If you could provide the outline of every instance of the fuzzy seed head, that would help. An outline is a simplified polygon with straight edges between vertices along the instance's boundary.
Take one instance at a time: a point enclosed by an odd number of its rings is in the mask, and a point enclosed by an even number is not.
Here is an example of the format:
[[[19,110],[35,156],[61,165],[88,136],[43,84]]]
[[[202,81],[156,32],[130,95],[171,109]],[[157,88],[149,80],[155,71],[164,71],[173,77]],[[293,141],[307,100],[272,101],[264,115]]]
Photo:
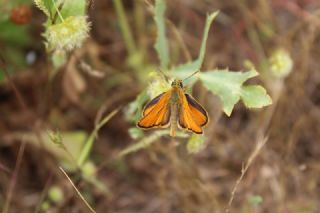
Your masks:
[[[44,35],[47,41],[46,45],[47,45],[48,50],[59,51],[70,51],[81,46],[84,40],[88,37],[90,28],[90,24],[87,20],[87,16],[71,16],[67,18],[61,23],[57,24],[48,27]]]
[[[270,69],[273,75],[276,77],[282,78],[287,76],[291,71],[293,67],[293,62],[289,52],[284,49],[278,49],[276,50],[275,50],[269,59]]]

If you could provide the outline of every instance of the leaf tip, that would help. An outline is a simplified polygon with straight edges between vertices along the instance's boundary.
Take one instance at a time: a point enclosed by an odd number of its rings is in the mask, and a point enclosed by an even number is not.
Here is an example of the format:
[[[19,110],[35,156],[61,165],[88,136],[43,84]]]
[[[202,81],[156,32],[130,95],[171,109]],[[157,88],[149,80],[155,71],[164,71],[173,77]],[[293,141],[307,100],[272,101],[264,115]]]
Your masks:
[[[229,117],[230,117],[233,110],[234,109],[225,108],[224,106],[223,110],[225,114]]]
[[[219,14],[220,10],[216,10],[218,11],[212,12],[212,13],[208,15],[208,17],[210,20],[211,21]]]

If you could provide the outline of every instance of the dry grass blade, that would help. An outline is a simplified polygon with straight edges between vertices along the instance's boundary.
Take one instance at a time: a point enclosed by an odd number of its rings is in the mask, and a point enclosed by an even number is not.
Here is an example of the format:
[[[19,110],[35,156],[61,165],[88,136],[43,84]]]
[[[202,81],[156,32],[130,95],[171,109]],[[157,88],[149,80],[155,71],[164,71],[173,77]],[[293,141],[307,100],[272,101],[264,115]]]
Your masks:
[[[172,32],[174,35],[178,44],[180,47],[184,56],[187,61],[187,62],[191,62],[192,61],[192,57],[190,52],[189,51],[185,42],[183,39],[181,34],[174,24],[168,19],[166,19],[166,21],[169,25],[170,29],[171,27]]]
[[[20,147],[18,155],[17,160],[9,186],[7,194],[7,197],[5,202],[4,207],[2,212],[4,213],[8,213],[9,212],[9,208],[13,193],[14,187],[16,183],[17,178],[20,168],[26,143],[27,142],[23,141]]]
[[[260,151],[267,141],[269,139],[266,137],[258,141],[254,150],[251,154],[247,162],[242,168],[240,177],[237,180],[234,187],[233,188],[232,193],[231,191],[231,196],[229,200],[228,205],[225,212],[228,213],[230,212],[230,209],[237,189],[247,171],[250,166],[254,160],[260,152]]]
[[[63,169],[64,168],[60,167],[59,168],[62,172],[67,178],[68,180],[76,191],[79,196],[81,199],[89,209],[91,212],[96,213],[96,212],[89,204],[85,199],[77,188],[72,181],[68,175]]]
[[[97,70],[92,68],[89,64],[84,61],[80,61],[80,64],[79,65],[82,70],[86,73],[93,77],[98,78],[104,78],[106,74],[106,73]]]

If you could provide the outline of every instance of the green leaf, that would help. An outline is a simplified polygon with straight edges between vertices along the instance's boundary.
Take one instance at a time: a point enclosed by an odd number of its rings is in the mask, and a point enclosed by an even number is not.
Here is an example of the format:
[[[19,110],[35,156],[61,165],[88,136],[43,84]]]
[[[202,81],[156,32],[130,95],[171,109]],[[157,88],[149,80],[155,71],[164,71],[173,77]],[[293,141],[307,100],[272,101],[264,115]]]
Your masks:
[[[211,25],[216,16],[218,15],[219,11],[217,11],[213,13],[209,15],[208,14],[206,21],[203,36],[201,46],[198,57],[197,59],[191,62],[184,64],[180,65],[176,67],[172,70],[173,72],[172,74],[181,79],[182,79],[190,75],[194,72],[199,70],[200,69],[204,59],[206,49],[206,45],[209,31]]]
[[[59,161],[59,163],[63,165],[63,167],[69,171],[74,171],[78,168],[74,160],[79,156],[81,152],[81,148],[85,141],[88,136],[86,132],[82,131],[58,132],[46,131],[42,131],[38,134],[31,132],[13,132],[12,135],[13,138],[24,138],[27,142],[46,150],[49,153],[53,154]],[[43,143],[39,143],[39,137],[40,137]]]
[[[202,73],[199,74],[200,79],[206,88],[215,94],[219,96],[223,103],[223,111],[229,116],[230,116],[235,104],[241,99],[243,100],[246,105],[251,108],[260,108],[271,104],[272,100],[266,92],[261,86],[243,86],[243,83],[250,78],[254,77],[258,75],[255,69],[245,72],[231,72],[227,70],[214,70]]]
[[[62,1],[64,2],[63,6],[60,12],[63,18],[66,18],[72,16],[82,16],[86,14],[86,0],[66,0]]]
[[[53,4],[53,0],[34,0],[34,4],[48,17],[50,17],[50,14],[51,16],[53,10],[54,10]]]
[[[73,156],[73,157],[77,158],[78,157],[80,153],[80,149],[84,141],[87,137],[87,133],[83,131],[75,131],[71,132],[62,132],[61,134],[63,141],[64,144],[68,149]]]
[[[168,68],[169,62],[169,57],[168,42],[166,36],[165,20],[164,13],[165,15],[166,5],[165,0],[156,0],[155,5],[155,12],[154,19],[156,23],[157,31],[157,37],[156,41],[155,46],[154,46],[157,52],[160,61],[161,67],[161,68],[165,70]]]
[[[64,20],[65,19],[71,16],[82,16],[86,14],[86,0],[76,0],[78,1],[70,0],[59,1],[55,0],[34,0],[34,3],[46,16],[52,18],[50,19],[56,18],[55,23],[60,23],[63,21],[58,17],[57,16],[57,10],[58,8],[61,15],[62,16]],[[62,7],[60,10],[60,5],[62,5]]]
[[[192,134],[192,135],[188,141],[187,145],[187,149],[189,153],[196,153],[202,150],[204,147],[205,138],[204,135],[196,134]]]
[[[241,97],[246,107],[251,108],[261,108],[272,103],[272,100],[263,87],[258,85],[251,85],[249,86],[243,86],[242,89]]]
[[[248,198],[248,202],[252,205],[256,206],[262,203],[263,202],[263,198],[261,196],[257,195],[253,195]]]

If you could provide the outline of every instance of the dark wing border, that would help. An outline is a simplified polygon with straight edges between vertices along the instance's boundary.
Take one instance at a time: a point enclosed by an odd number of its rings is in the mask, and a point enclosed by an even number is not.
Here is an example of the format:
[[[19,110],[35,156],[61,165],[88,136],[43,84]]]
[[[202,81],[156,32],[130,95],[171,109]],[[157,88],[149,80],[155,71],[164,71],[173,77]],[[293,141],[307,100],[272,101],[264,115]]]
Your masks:
[[[191,104],[194,108],[198,109],[206,118],[206,122],[202,125],[200,126],[203,126],[207,124],[209,119],[208,120],[208,115],[206,111],[194,98],[187,94],[185,94],[186,98],[187,98],[187,102]]]
[[[145,112],[146,109],[151,107],[158,103],[161,98],[165,93],[162,93],[160,94],[147,103],[143,109],[143,113],[142,113],[144,117],[146,115]]]
[[[152,108],[150,112],[146,114],[145,110],[146,110],[151,107],[152,107],[158,103],[161,99],[165,93],[165,92],[157,96],[147,103],[143,110],[143,114],[142,112],[143,117],[135,124],[140,128],[147,129],[157,127],[165,127],[169,124],[170,120],[171,113],[170,109],[168,110],[167,108],[167,114],[166,112],[165,118],[161,123],[152,125],[150,126],[142,126],[141,127],[140,122],[147,117],[150,113],[154,112],[154,108],[153,110]],[[163,110],[169,106],[163,106],[163,107],[159,109],[156,113],[158,114]]]

